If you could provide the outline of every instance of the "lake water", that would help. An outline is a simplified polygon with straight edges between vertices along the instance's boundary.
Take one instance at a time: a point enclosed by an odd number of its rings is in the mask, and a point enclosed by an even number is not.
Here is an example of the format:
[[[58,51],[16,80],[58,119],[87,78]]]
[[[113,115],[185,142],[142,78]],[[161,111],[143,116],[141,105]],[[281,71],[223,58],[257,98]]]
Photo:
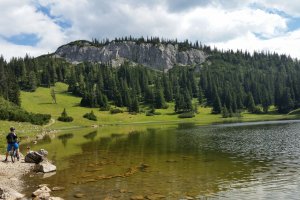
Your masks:
[[[190,197],[197,199],[300,199],[300,123],[296,121],[285,122],[236,124],[209,126],[205,127],[192,124],[182,124],[170,126],[162,126],[150,127],[140,126],[106,127],[98,129],[63,132],[52,139],[48,137],[36,145],[32,145],[33,150],[43,148],[49,151],[49,158],[57,165],[58,171],[52,175],[29,175],[25,178],[28,185],[25,192],[29,194],[36,189],[36,186],[43,183],[50,184],[50,187],[62,186],[66,189],[52,194],[67,199],[74,199],[74,194],[79,193],[85,194],[87,199],[129,199],[134,196],[143,196],[149,199],[157,199],[161,197],[168,199],[186,199]]]

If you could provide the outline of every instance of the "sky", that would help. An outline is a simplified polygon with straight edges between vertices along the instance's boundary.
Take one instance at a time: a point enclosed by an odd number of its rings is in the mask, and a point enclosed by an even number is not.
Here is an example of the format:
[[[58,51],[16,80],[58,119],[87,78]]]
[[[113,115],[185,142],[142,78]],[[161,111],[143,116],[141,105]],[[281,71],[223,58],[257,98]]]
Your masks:
[[[35,56],[54,52],[59,46],[75,40],[83,39],[90,40],[94,38],[100,39],[107,38],[113,39],[121,36],[148,37],[155,36],[172,39],[196,41],[197,40],[204,44],[221,49],[239,49],[251,51],[267,51],[290,55],[295,58],[300,58],[300,3],[296,0],[173,0],[0,0],[0,53],[7,61],[12,57],[22,57],[26,55]]]

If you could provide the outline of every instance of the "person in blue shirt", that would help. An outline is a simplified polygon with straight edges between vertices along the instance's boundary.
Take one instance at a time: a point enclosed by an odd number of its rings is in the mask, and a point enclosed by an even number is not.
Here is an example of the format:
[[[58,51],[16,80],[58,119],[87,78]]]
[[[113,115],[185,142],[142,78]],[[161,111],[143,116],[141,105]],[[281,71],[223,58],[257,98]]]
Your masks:
[[[4,161],[6,162],[9,154],[9,151],[11,151],[13,147],[16,151],[17,159],[19,162],[19,150],[18,137],[16,133],[15,132],[15,128],[13,127],[10,128],[10,133],[8,133],[7,137],[6,135],[7,144],[7,148],[6,157]]]

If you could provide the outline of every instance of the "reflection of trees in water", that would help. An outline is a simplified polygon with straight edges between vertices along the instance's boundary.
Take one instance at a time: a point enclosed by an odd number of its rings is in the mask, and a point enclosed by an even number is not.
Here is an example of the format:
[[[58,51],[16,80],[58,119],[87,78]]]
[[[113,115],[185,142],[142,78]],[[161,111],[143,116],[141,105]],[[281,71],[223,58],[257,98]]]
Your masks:
[[[66,134],[60,135],[59,134],[58,139],[62,141],[62,143],[64,146],[65,148],[67,144],[67,142],[68,140],[72,138],[73,138],[74,135],[72,133],[68,133]]]
[[[97,131],[94,131],[89,133],[85,135],[84,134],[84,138],[88,139],[93,141],[94,139],[97,135],[98,134]]]
[[[200,194],[208,191],[214,193],[228,189],[230,185],[237,180],[250,181],[253,176],[254,172],[264,172],[261,170],[268,170],[267,162],[258,162],[241,157],[234,153],[224,152],[218,145],[220,140],[224,140],[224,138],[215,138],[211,132],[216,130],[218,134],[220,130],[203,128],[195,129],[193,124],[183,124],[179,128],[165,129],[154,129],[150,128],[145,131],[133,131],[127,134],[111,134],[110,136],[102,137],[94,141],[82,144],[82,148],[83,152],[90,152],[90,155],[94,155],[96,151],[101,152],[101,156],[114,160],[119,165],[113,166],[117,168],[123,163],[122,159],[125,158],[131,163],[138,163],[142,162],[148,164],[154,169],[159,169],[161,174],[156,187],[169,189],[160,180],[168,180],[169,182],[176,183],[177,191],[190,191],[191,186],[196,190],[195,194]],[[150,174],[145,178],[151,182],[154,177]],[[202,185],[197,188],[197,184]],[[107,168],[108,172],[111,169]]]
[[[50,136],[49,135],[45,135],[43,138],[43,143],[46,144],[50,144],[52,140]]]
[[[187,129],[196,128],[197,127],[196,124],[191,122],[192,123],[182,123],[178,124],[178,128],[179,130],[182,129]]]

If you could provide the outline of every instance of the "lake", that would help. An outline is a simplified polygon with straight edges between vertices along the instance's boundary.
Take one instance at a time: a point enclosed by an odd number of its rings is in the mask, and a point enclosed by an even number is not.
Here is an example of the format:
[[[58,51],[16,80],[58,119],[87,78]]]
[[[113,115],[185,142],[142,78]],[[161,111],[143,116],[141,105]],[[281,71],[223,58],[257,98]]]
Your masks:
[[[49,151],[49,159],[53,161],[59,170],[54,174],[31,174],[24,177],[29,186],[24,192],[29,195],[35,190],[37,185],[47,183],[50,187],[63,186],[66,190],[53,192],[53,196],[58,196],[68,199],[74,199],[74,194],[79,193],[86,195],[86,199],[129,199],[135,196],[143,196],[149,199],[187,199],[191,198],[200,199],[300,199],[300,121],[284,121],[286,122],[250,123],[203,126],[198,126],[194,124],[190,124],[143,126],[114,126],[95,129],[68,131],[59,134],[54,138],[46,137],[36,145],[31,145],[31,148],[37,150],[42,148]]]

